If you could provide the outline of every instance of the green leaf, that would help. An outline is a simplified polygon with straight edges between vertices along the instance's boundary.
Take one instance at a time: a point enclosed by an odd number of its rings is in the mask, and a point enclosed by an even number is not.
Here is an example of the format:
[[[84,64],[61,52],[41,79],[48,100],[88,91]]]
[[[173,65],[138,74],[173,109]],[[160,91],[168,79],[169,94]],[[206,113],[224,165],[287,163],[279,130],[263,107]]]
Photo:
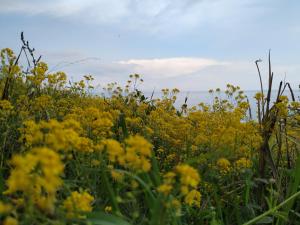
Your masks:
[[[300,213],[296,212],[295,210],[291,210],[290,212],[299,218],[300,218]]]
[[[273,212],[275,213],[271,214],[277,218],[279,218],[283,220],[284,221],[288,221],[288,213],[287,212],[283,212],[277,211],[279,212]]]
[[[94,212],[87,215],[87,221],[93,224],[94,225],[132,225],[125,220],[121,218],[114,215],[108,214],[106,214],[102,212]]]
[[[257,224],[269,224],[273,222],[273,218],[271,217],[267,217],[267,216],[263,218],[258,221]]]

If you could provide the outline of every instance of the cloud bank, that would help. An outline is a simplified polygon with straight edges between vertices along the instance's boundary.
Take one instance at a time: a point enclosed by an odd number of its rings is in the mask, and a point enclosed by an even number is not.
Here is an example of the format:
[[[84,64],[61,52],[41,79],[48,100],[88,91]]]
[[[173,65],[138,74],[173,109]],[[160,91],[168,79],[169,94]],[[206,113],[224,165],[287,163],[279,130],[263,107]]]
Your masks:
[[[242,61],[225,61],[213,59],[193,57],[161,58],[134,59],[115,61],[107,61],[97,58],[87,57],[83,54],[72,52],[68,54],[65,52],[61,53],[44,53],[45,57],[44,60],[50,63],[49,68],[55,71],[61,70],[67,72],[69,78],[76,81],[86,74],[92,74],[95,78],[95,84],[100,85],[102,87],[111,82],[115,81],[123,85],[127,80],[130,74],[139,73],[145,81],[142,86],[143,90],[150,91],[154,89],[159,90],[166,87],[171,88],[176,87],[184,91],[205,91],[211,88],[223,88],[229,83],[240,86],[245,90],[256,90],[259,84],[258,76],[254,62]],[[273,65],[274,75],[274,83],[275,89],[278,82],[284,79],[291,82],[295,89],[299,80],[297,71],[300,71],[300,66],[283,64]],[[267,59],[261,63],[261,69],[265,84],[267,81]]]
[[[197,58],[180,57],[176,58],[172,58],[142,59],[133,59],[125,61],[118,62],[122,65],[127,65],[132,67],[134,73],[143,74],[153,75],[153,77],[163,77],[170,78],[184,75],[191,74],[204,69],[211,66],[222,65],[226,65],[226,62],[219,62],[215,60],[202,58]]]
[[[56,0],[49,1],[31,0],[1,0],[0,13],[19,13],[31,15],[47,15],[56,18],[60,17],[82,22],[83,21],[94,24],[110,25],[113,24],[126,25],[125,29],[137,30],[150,33],[161,34],[161,32],[168,33],[178,33],[193,29],[207,23],[217,25],[227,23],[231,24],[239,21],[251,12],[251,18],[263,13],[259,1],[247,0],[239,1],[241,0],[145,0],[141,1],[133,0]]]

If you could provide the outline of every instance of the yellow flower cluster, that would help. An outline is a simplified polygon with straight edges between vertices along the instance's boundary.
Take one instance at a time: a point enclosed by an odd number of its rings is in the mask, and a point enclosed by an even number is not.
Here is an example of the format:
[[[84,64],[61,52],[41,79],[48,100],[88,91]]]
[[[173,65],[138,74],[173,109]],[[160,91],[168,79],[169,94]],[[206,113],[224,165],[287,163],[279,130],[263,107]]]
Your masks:
[[[0,109],[4,111],[9,111],[13,109],[13,107],[9,101],[7,100],[0,100]]]
[[[13,108],[12,104],[7,100],[0,100],[0,122],[1,120],[5,120],[5,117],[6,119],[8,115],[12,112]]]
[[[57,151],[66,151],[70,150],[75,149],[82,152],[93,152],[93,144],[91,140],[85,137],[80,136],[82,129],[79,122],[72,119],[68,119],[61,122],[53,119],[47,122],[42,120],[39,124],[31,120],[24,122],[24,127],[20,129],[22,135],[21,136],[20,141],[24,141],[27,146],[34,146],[43,144]]]
[[[63,72],[56,72],[58,73],[48,74],[47,77],[49,86],[55,88],[55,89],[57,88],[61,88],[65,85],[67,78],[66,74]]]
[[[37,111],[35,112],[43,111],[48,108],[53,107],[53,100],[51,96],[47,95],[42,95],[34,99],[34,100],[32,104],[32,110]]]
[[[3,223],[3,225],[18,225],[19,223],[17,222],[19,221],[14,218],[9,216],[10,217],[6,217]]]
[[[125,148],[117,141],[110,139],[108,139],[103,142],[106,147],[107,152],[109,157],[109,160],[114,163],[118,163],[120,165],[135,171],[139,171],[148,172],[151,168],[150,158],[151,156],[152,146],[146,139],[138,135],[134,135],[136,136],[131,136],[125,140]]]
[[[64,166],[60,159],[60,156],[55,152],[47,148],[35,148],[28,152],[24,155],[16,155],[12,158],[11,162],[13,169],[7,181],[8,188],[5,192],[5,194],[11,194],[15,193],[19,191],[23,193],[24,197],[30,202],[32,202],[36,205],[41,209],[50,213],[52,213],[54,209],[54,204],[56,200],[56,192],[62,184],[61,176],[64,170]]]
[[[46,78],[46,73],[48,69],[48,65],[47,64],[43,62],[39,62],[36,66],[31,72],[32,74],[27,76],[27,80],[29,81],[36,86],[40,86],[42,83]]]
[[[225,158],[221,158],[217,160],[217,166],[221,174],[225,174],[229,173],[231,169],[231,165],[230,161]]]
[[[184,194],[186,194],[189,188],[189,187],[194,188],[198,185],[200,181],[200,177],[197,171],[197,170],[190,166],[185,164],[181,165],[176,166],[175,170],[180,176],[180,181],[182,186],[181,188],[181,192]]]
[[[150,128],[154,131],[153,136],[160,139],[164,140],[168,146],[169,151],[175,151],[180,149],[184,151],[185,149],[185,144],[190,142],[192,137],[191,133],[192,127],[188,119],[184,117],[180,117],[172,110],[169,111],[165,109],[167,103],[162,102],[160,106],[156,110],[152,111],[149,117]]]
[[[78,108],[76,108],[73,113],[69,114],[66,118],[70,118],[75,119],[75,120],[80,122],[81,126],[87,131],[87,135],[90,136],[96,140],[105,138],[110,137],[111,133],[111,129],[113,125],[113,115],[109,112],[103,111],[95,107],[88,107],[84,109]]]
[[[0,202],[0,215],[9,213],[12,209],[12,205],[7,203],[2,202],[1,200]]]
[[[171,102],[173,101],[168,96],[169,90],[164,90],[165,99],[159,99],[154,101],[155,109],[150,111],[149,116],[145,115],[142,120],[148,122],[149,128],[153,131],[149,135],[152,139],[161,143],[158,149],[164,149],[156,154],[162,164],[169,166],[173,166],[186,160],[193,157],[201,158],[210,160],[216,156],[213,155],[226,156],[232,156],[231,160],[243,157],[249,157],[255,153],[255,149],[261,144],[261,138],[258,132],[255,123],[247,122],[241,122],[246,116],[249,105],[245,100],[245,96],[239,87],[228,85],[227,95],[229,99],[222,99],[218,96],[215,97],[212,105],[208,105],[203,103],[199,104],[200,109],[193,107],[181,112],[175,109]],[[215,91],[219,93],[220,89]]]
[[[111,175],[114,180],[119,182],[123,181],[124,177],[124,174],[120,172],[113,169],[113,167],[109,168],[111,169]]]
[[[141,136],[137,135],[133,136],[132,136],[125,140],[126,146],[126,150],[125,161],[127,161],[129,165],[128,166],[134,169],[139,170],[139,169],[145,172],[149,171],[151,167],[150,161],[149,158],[151,157],[152,145],[146,139]]]
[[[12,77],[16,75],[20,74],[20,66],[15,64],[16,57],[11,49],[7,48],[5,48],[0,51],[1,63],[2,64],[0,68],[1,73],[6,76],[8,77]]]
[[[80,193],[76,191],[72,192],[70,196],[63,202],[63,206],[67,213],[67,217],[70,218],[84,218],[84,213],[91,212],[93,208],[92,207],[91,205],[94,200],[94,197],[89,194],[89,193],[85,191],[81,193]]]
[[[167,172],[164,176],[164,181],[162,185],[161,185],[157,188],[158,192],[163,193],[165,195],[169,195],[173,189],[173,186],[175,182],[176,173],[174,172]]]
[[[185,203],[191,206],[194,205],[198,207],[200,207],[201,198],[201,194],[197,189],[200,181],[200,177],[197,170],[190,166],[185,164],[182,164],[175,167],[174,172],[169,172],[164,175],[164,182],[163,184],[159,186],[157,190],[165,195],[169,195],[174,188],[174,187],[176,183],[176,177],[180,178],[179,179],[181,196],[185,199],[184,200]]]
[[[110,206],[106,206],[104,210],[106,213],[111,213],[112,211],[112,207]]]
[[[252,161],[244,157],[241,158],[235,161],[235,165],[234,163],[236,169],[239,171],[243,169],[246,169],[251,167],[252,165]]]
[[[264,96],[261,92],[257,92],[254,97],[257,101],[261,101],[260,102],[264,100]]]
[[[278,111],[279,116],[283,117],[283,118],[287,117],[288,113],[288,103],[289,101],[287,96],[280,96],[279,101],[280,102],[276,104],[276,108]]]
[[[195,205],[199,207],[200,207],[201,194],[196,189],[200,181],[200,177],[197,170],[187,165],[183,164],[184,165],[180,165],[176,166],[176,172],[180,175],[181,191],[181,193],[186,196],[185,197],[184,201],[189,205]]]

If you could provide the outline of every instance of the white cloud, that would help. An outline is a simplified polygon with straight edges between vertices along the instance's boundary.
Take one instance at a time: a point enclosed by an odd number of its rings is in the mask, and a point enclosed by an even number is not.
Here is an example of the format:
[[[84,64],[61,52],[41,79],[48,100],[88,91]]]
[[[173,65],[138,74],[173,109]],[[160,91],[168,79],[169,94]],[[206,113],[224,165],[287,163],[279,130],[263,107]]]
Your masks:
[[[55,71],[61,70],[66,72],[69,78],[73,80],[79,80],[83,75],[90,74],[94,76],[96,85],[100,84],[101,87],[108,83],[115,81],[123,85],[129,77],[129,74],[138,73],[144,78],[145,82],[141,88],[144,90],[150,91],[154,89],[159,90],[166,87],[171,88],[176,87],[183,91],[205,91],[211,88],[224,88],[227,83],[238,85],[245,90],[257,90],[259,86],[259,81],[254,61],[225,61],[214,59],[205,58],[187,57],[156,58],[150,59],[133,59],[117,61],[110,61],[96,57],[92,57],[77,51],[72,50],[60,52],[43,52],[44,60],[49,63],[49,68]],[[294,64],[274,63],[272,67],[274,74],[274,89],[277,89],[280,81],[283,80],[286,73],[286,81],[291,83],[294,90],[298,90],[300,66]],[[267,61],[265,58],[260,65],[264,83],[266,88],[268,70]],[[60,64],[55,68],[56,64]]]
[[[114,22],[115,20],[119,20],[128,13],[127,7],[130,0],[121,0],[123,1],[115,0],[84,0],[86,1],[78,0],[55,0],[51,1],[29,0],[26,1],[22,0],[1,0],[1,5],[0,12],[14,12],[34,15],[39,14],[44,14],[49,15],[55,17],[74,17],[81,20],[97,20],[97,22],[103,23]]]
[[[219,62],[215,60],[202,58],[192,58],[183,57],[179,58],[171,58],[149,59],[133,59],[125,61],[118,62],[123,65],[132,65],[134,73],[143,74],[150,77],[168,77],[168,78],[176,76],[180,76],[198,72],[199,71],[210,66],[223,65],[227,64],[224,62]]]
[[[188,30],[194,29],[202,24],[213,24],[218,26],[228,23],[232,26],[234,22],[240,23],[245,18],[254,17],[260,12],[256,9],[262,8],[253,0],[246,0],[242,1],[238,0],[145,0],[141,1],[133,0],[56,0],[49,1],[45,0],[0,0],[0,12],[13,12],[29,14],[33,15],[38,14],[42,14],[49,15],[53,17],[63,17],[82,22],[83,21],[90,23],[103,24],[110,24],[114,23],[121,24],[123,29],[137,30],[155,34],[178,33],[182,33]],[[249,11],[252,13],[247,13]]]

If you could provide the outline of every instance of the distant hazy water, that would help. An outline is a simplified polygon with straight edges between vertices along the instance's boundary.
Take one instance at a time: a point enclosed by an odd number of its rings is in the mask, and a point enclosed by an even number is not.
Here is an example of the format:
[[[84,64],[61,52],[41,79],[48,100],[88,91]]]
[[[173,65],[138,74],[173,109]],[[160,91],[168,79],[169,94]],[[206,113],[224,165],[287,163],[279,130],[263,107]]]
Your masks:
[[[220,94],[213,93],[215,94],[211,94],[207,91],[182,91],[177,94],[177,99],[175,103],[175,107],[179,109],[181,108],[182,104],[184,104],[185,99],[187,96],[187,104],[189,108],[193,106],[197,106],[198,104],[202,102],[211,105],[215,96],[218,96],[222,99],[227,99],[227,95],[223,92],[218,93]],[[244,94],[248,97],[252,113],[253,119],[257,118],[256,117],[256,112],[257,108],[256,101],[254,97],[257,92],[260,92],[257,90],[252,90],[250,91],[244,91]],[[300,101],[300,90],[293,90],[296,101]],[[162,92],[160,91],[155,91],[153,95],[153,99],[162,97]],[[273,90],[272,93],[271,97],[271,101],[275,101],[275,100],[277,96],[277,90]],[[150,98],[152,94],[152,92],[145,91],[147,92],[143,92],[146,97]],[[108,97],[110,96],[100,91],[95,91],[94,95],[95,94],[106,95],[104,96]],[[285,91],[284,94],[285,95],[291,100],[291,96],[289,91]],[[265,96],[267,93],[265,90],[264,92]]]
[[[184,102],[186,97],[187,97],[187,103],[188,107],[196,106],[201,102],[209,104],[212,104],[214,97],[215,96],[219,96],[223,99],[227,99],[226,93],[222,92],[219,94],[211,95],[213,94],[208,93],[208,91],[193,91],[189,92],[185,91],[186,92],[179,92],[177,95],[177,99],[175,103],[175,107],[180,108]],[[256,101],[254,98],[255,94],[259,91],[244,91],[244,94],[248,97],[250,105],[252,112],[253,118],[256,118],[256,109],[257,111]],[[277,90],[272,90],[271,101],[275,101],[275,100],[277,96]],[[299,101],[300,97],[300,91],[299,90],[294,92],[295,99]],[[155,92],[153,96],[153,98],[159,98],[163,95],[162,94],[161,92]],[[285,96],[286,94],[291,101],[291,97],[290,92],[286,91],[285,90],[284,94]],[[146,97],[150,97],[152,93],[150,92],[145,92]],[[264,94],[266,95],[267,93],[265,90]]]

